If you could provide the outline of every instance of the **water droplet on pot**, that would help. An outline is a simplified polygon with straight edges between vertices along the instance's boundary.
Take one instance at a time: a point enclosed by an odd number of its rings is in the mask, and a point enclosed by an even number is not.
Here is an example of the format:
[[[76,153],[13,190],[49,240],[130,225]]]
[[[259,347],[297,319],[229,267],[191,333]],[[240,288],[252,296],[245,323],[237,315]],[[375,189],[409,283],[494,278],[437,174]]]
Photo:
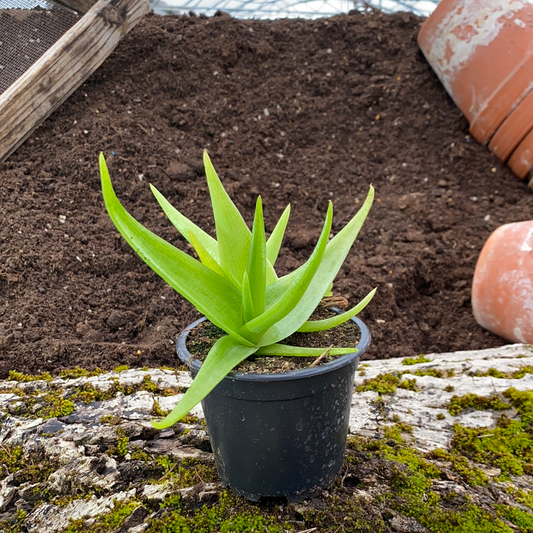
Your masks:
[[[301,421],[298,421],[295,427],[296,430],[298,431],[302,431],[303,429],[303,425]]]
[[[312,463],[315,461],[315,456],[313,455],[312,454],[309,458],[309,462]]]

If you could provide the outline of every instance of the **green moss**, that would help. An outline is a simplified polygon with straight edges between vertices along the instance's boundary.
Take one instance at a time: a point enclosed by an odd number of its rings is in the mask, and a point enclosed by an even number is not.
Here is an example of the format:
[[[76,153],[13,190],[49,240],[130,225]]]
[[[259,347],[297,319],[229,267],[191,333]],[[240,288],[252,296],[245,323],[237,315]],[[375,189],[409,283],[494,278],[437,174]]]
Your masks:
[[[399,388],[410,390],[416,392],[419,390],[417,386],[417,383],[415,379],[410,379],[406,378],[401,381],[398,385]]]
[[[362,384],[357,387],[357,392],[373,391],[382,394],[390,394],[395,393],[400,382],[400,376],[390,373],[386,374],[380,374],[374,378],[365,380]]]
[[[508,388],[503,394],[512,404],[517,410],[523,424],[530,428],[533,426],[533,391],[519,391],[514,388]]]
[[[126,435],[123,429],[119,427],[116,429],[117,439],[116,449],[116,453],[119,457],[124,458],[128,451],[129,439]]]
[[[447,385],[444,389],[445,392],[453,392],[455,389],[456,388],[452,385]]]
[[[427,368],[423,369],[419,369],[413,372],[417,376],[428,376],[438,378],[444,378],[445,376],[444,372],[440,370],[432,368]]]
[[[472,504],[467,504],[459,511],[445,511],[441,509],[431,511],[419,521],[431,531],[441,533],[512,533],[513,530],[500,519],[477,506]]]
[[[399,443],[403,442],[402,434],[407,433],[412,434],[413,430],[412,426],[404,422],[396,421],[396,423],[390,426],[384,427],[384,435],[386,439],[389,439]]]
[[[520,532],[527,533],[533,532],[533,514],[513,506],[503,505],[497,505],[496,509],[499,515],[518,527]]]
[[[152,416],[157,417],[162,417],[166,416],[169,412],[168,410],[163,410],[160,405],[158,401],[154,399],[151,411]]]
[[[8,474],[15,474],[16,482],[19,485],[26,482],[39,483],[48,479],[48,477],[57,467],[57,463],[50,461],[45,461],[41,453],[29,453],[25,455],[21,446],[17,446],[11,447],[3,445],[0,448],[0,463],[4,468],[0,469],[0,480],[5,478]]]
[[[13,413],[18,416],[30,418],[50,418],[67,416],[75,410],[75,404],[79,402],[86,404],[98,401],[110,400],[116,397],[118,393],[125,395],[130,395],[141,390],[164,396],[172,396],[184,391],[179,387],[169,387],[161,388],[147,373],[140,383],[129,385],[121,385],[118,378],[112,379],[109,387],[105,390],[96,387],[90,383],[85,383],[71,388],[66,392],[60,385],[52,383],[46,385],[47,389],[45,391],[34,389],[26,391],[21,387],[13,387],[3,390],[2,393],[14,393],[21,397],[21,402],[14,408]],[[49,381],[53,378],[47,373],[36,375],[27,375],[12,370],[9,375],[10,380],[16,382],[23,382],[44,380]],[[103,373],[100,369],[89,371],[78,368],[62,371],[60,375],[63,379],[76,379],[80,377],[87,377]],[[155,416],[162,416],[166,413],[162,411],[153,412]],[[124,366],[118,368],[125,370]],[[158,406],[154,404],[156,411]]]
[[[175,372],[179,370],[184,368],[183,364],[177,367],[172,367],[165,365],[162,366],[158,368],[161,370],[165,370]]]
[[[442,413],[438,413],[436,416],[437,419],[440,420],[444,420],[446,418],[444,414]]]
[[[5,466],[6,468],[0,470],[0,480],[5,478],[9,474],[17,471],[21,469],[24,465],[23,454],[23,450],[21,446],[10,447],[4,446],[0,446],[0,464]]]
[[[507,373],[505,373],[492,367],[486,371],[484,372],[480,371],[474,372],[470,372],[469,375],[477,377],[488,377],[501,378],[505,378],[507,377]]]
[[[499,417],[494,428],[465,428],[458,424],[454,428],[455,433],[452,442],[454,450],[480,463],[498,467],[501,471],[501,479],[505,479],[512,475],[532,474],[533,468],[533,391],[519,391],[511,387],[503,393],[504,397],[509,400],[510,405],[504,404],[499,397],[493,396],[494,405],[488,405],[487,408],[504,408],[515,407],[520,420],[512,420],[504,415]]]
[[[96,401],[102,401],[109,400],[115,397],[117,393],[116,387],[111,387],[107,390],[102,390],[93,386],[91,383],[86,383],[72,390],[70,398],[71,398],[76,402],[80,402],[84,404],[89,404]]]
[[[45,394],[41,400],[45,402],[44,406],[36,411],[35,415],[44,419],[62,417],[67,416],[75,411],[75,405],[71,400],[51,394]]]
[[[26,374],[16,371],[10,370],[7,380],[8,381],[27,382],[45,380],[43,381],[48,381],[52,380],[52,376],[47,372],[39,374],[33,375]]]
[[[0,531],[3,533],[21,533],[27,531],[23,524],[27,514],[24,510],[20,509],[19,508],[11,519],[0,520]]]
[[[488,476],[480,469],[472,464],[464,457],[456,453],[451,453],[441,449],[436,449],[427,453],[426,457],[443,461],[449,462],[453,471],[460,475],[463,481],[472,486],[485,486],[488,484],[489,480]]]
[[[501,472],[501,479],[506,479],[511,475],[521,475],[525,473],[533,473],[532,467],[533,461],[533,437],[531,433],[531,428],[526,426],[520,421],[511,420],[503,414],[498,420],[495,428],[465,428],[460,425],[454,426],[454,435],[451,442],[453,449],[479,463],[486,464],[500,468]]]
[[[184,424],[197,425],[201,425],[205,426],[205,420],[201,419],[200,420],[197,416],[190,414],[188,414],[180,419],[180,423]]]
[[[449,501],[432,490],[433,483],[441,477],[441,469],[428,459],[453,460],[457,459],[443,450],[424,455],[408,446],[404,441],[396,439],[393,443],[383,439],[365,439],[357,437],[348,440],[348,449],[357,451],[352,461],[366,462],[371,459],[381,458],[387,460],[387,476],[390,480],[390,490],[385,492],[369,504],[366,511],[379,505],[390,511],[382,511],[383,517],[392,511],[413,519],[429,531],[435,533],[508,533],[512,531],[497,514],[486,511],[464,499],[457,502]],[[468,465],[472,470],[466,470],[457,456],[458,462],[454,464],[463,481],[470,480],[475,468]],[[377,520],[375,531],[383,531],[383,524]],[[370,522],[363,531],[370,531],[375,522]],[[335,531],[333,526],[323,531]],[[332,515],[329,507],[326,514]],[[346,529],[355,532],[359,529]]]
[[[510,408],[511,406],[502,400],[499,395],[495,394],[489,397],[484,397],[471,393],[467,393],[466,395],[460,396],[453,396],[450,401],[447,407],[449,412],[454,416],[458,415],[462,412],[469,409],[484,410],[497,410],[502,411]]]
[[[78,367],[71,369],[65,369],[60,371],[59,377],[65,379],[77,379],[83,377],[93,377],[107,372],[103,369],[97,368],[93,370],[88,370]]]
[[[163,516],[153,519],[150,524],[147,533],[212,533],[256,532],[283,533],[287,530],[283,524],[279,524],[277,518],[270,513],[239,498],[224,490],[215,505],[204,505],[194,510],[190,509],[185,509],[181,498],[172,496],[166,500],[162,506],[166,511]]]
[[[114,372],[119,373],[123,371],[126,371],[130,369],[129,365],[119,365],[114,368]]]
[[[529,366],[523,366],[517,370],[510,372],[504,372],[492,367],[484,372],[478,371],[470,374],[477,377],[491,377],[503,379],[519,379],[523,378],[527,374],[533,374],[533,367]]]
[[[149,374],[145,375],[143,378],[141,386],[141,390],[148,391],[148,392],[157,393],[159,390],[159,386],[154,382]]]
[[[529,366],[526,366],[522,367],[518,370],[513,372],[511,376],[512,379],[520,379],[526,375],[527,374],[533,374],[533,367]]]
[[[31,394],[25,394],[21,396],[22,400],[18,405],[13,406],[13,414],[23,417],[40,418],[46,419],[67,416],[75,410],[75,405],[71,400],[65,397],[65,393],[63,389],[57,386],[50,386],[50,388],[44,392],[37,390],[31,392]]]
[[[108,414],[110,415],[105,415],[100,418],[100,423],[102,424],[119,425],[121,422],[121,418],[119,417],[120,416]]]
[[[417,357],[407,358],[403,359],[402,364],[403,365],[413,365],[423,363],[431,362],[431,359],[427,358],[425,355],[421,354]]]
[[[134,461],[136,460],[145,462],[149,462],[153,460],[152,456],[151,456],[146,452],[140,448],[136,447],[131,451],[131,460]]]
[[[218,475],[214,465],[205,464],[196,459],[185,459],[181,461],[176,461],[167,456],[161,455],[156,458],[156,465],[159,467],[161,475],[160,480],[164,479],[171,482],[174,487],[181,488],[189,487],[198,483],[206,483],[218,481]]]
[[[506,409],[512,406],[516,409],[519,420],[512,420],[504,415],[499,417],[494,428],[466,428],[458,424],[454,428],[455,433],[452,442],[453,449],[477,462],[500,468],[501,472],[501,479],[506,479],[512,475],[533,474],[533,391],[519,391],[514,388],[509,388],[502,394],[511,404],[506,404],[496,395],[490,398],[484,398],[484,405],[478,404],[479,400],[473,395],[466,395],[478,405],[485,408],[496,409]],[[458,401],[454,409],[459,411],[464,407],[463,403]],[[468,406],[472,406],[470,401],[465,401]]]
[[[92,533],[110,533],[120,528],[125,521],[140,504],[137,502],[129,502],[115,501],[113,509],[109,512],[98,516],[88,529],[85,519],[70,520],[70,523],[64,533],[85,533],[89,531]]]
[[[508,491],[515,499],[519,503],[527,506],[533,510],[533,490],[525,491],[526,490],[517,489],[514,487],[508,487]]]

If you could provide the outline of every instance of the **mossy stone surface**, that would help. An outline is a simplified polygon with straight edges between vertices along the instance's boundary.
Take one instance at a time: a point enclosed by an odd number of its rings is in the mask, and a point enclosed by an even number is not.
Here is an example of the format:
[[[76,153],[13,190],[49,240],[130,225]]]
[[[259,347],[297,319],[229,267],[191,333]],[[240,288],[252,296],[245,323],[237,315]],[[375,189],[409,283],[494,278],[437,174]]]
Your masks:
[[[61,377],[12,375],[10,380],[0,383],[0,409],[2,416],[0,458],[0,530],[12,533],[38,531],[77,533],[83,531],[110,533],[141,530],[148,532],[303,532],[372,532],[485,533],[532,532],[533,522],[533,438],[533,375],[527,370],[533,362],[533,350],[517,346],[513,352],[506,348],[489,358],[487,352],[431,355],[409,366],[399,361],[367,361],[357,380],[345,459],[340,476],[333,486],[321,488],[312,498],[298,502],[271,499],[254,504],[236,496],[219,484],[202,412],[198,410],[162,433],[151,428],[150,419],[171,407],[191,381],[187,374],[169,369],[118,369],[110,373],[91,373],[78,369]],[[69,409],[60,411],[63,400]]]

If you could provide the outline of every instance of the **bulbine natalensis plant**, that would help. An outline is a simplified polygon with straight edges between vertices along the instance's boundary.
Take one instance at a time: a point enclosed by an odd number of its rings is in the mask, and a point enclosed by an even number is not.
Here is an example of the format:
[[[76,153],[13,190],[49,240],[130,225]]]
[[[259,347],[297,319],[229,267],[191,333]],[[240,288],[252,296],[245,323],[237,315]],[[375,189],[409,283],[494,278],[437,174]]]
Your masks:
[[[352,309],[327,319],[310,321],[310,317],[322,298],[329,290],[359,232],[372,204],[374,193],[372,185],[362,207],[343,229],[329,241],[334,207],[330,201],[323,228],[313,253],[305,263],[289,274],[278,278],[274,268],[289,217],[290,207],[286,208],[267,240],[265,232],[261,196],[257,200],[251,231],[224,189],[206,152],[204,162],[215,222],[216,240],[180,213],[151,185],[151,190],[170,221],[196,251],[199,261],[147,230],[126,211],[117,198],[112,186],[104,156],[100,154],[100,170],[104,200],[109,215],[120,233],[144,261],[172,287],[226,334],[217,340],[209,352],[192,384],[173,411],[161,421],[153,423],[156,428],[163,429],[177,422],[207,395],[237,365],[252,354],[275,356],[320,356],[327,348],[307,348],[288,346],[280,342],[295,332],[309,332],[329,329],[349,320],[363,309],[375,294],[375,288]],[[354,347],[330,349],[330,356],[354,352]]]

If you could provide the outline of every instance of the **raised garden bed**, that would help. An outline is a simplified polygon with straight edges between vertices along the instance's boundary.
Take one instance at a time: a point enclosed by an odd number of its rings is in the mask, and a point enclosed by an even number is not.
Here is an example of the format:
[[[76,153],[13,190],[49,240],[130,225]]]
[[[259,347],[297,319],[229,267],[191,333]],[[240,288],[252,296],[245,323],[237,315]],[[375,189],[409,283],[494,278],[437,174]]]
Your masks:
[[[207,148],[238,207],[251,222],[256,194],[264,194],[267,231],[289,201],[293,207],[280,270],[293,268],[307,258],[317,238],[329,198],[334,201],[336,230],[352,215],[373,182],[378,198],[334,289],[355,303],[377,285],[378,294],[362,316],[372,330],[373,342],[368,358],[404,357],[425,353],[499,346],[505,342],[476,325],[470,306],[470,285],[477,256],[486,238],[499,224],[531,218],[532,191],[468,134],[468,126],[416,47],[416,38],[422,19],[407,14],[387,15],[371,12],[314,21],[238,21],[223,15],[212,18],[148,16],[128,35],[102,67],[1,167],[3,177],[0,279],[0,378],[12,370],[55,373],[74,366],[114,368],[117,364],[175,366],[174,343],[176,335],[197,313],[148,269],[118,236],[103,207],[97,168],[98,151],[105,151],[118,193],[133,216],[168,240],[177,234],[158,210],[147,185],[151,182],[188,217],[211,231],[212,219],[201,163],[202,149]]]

